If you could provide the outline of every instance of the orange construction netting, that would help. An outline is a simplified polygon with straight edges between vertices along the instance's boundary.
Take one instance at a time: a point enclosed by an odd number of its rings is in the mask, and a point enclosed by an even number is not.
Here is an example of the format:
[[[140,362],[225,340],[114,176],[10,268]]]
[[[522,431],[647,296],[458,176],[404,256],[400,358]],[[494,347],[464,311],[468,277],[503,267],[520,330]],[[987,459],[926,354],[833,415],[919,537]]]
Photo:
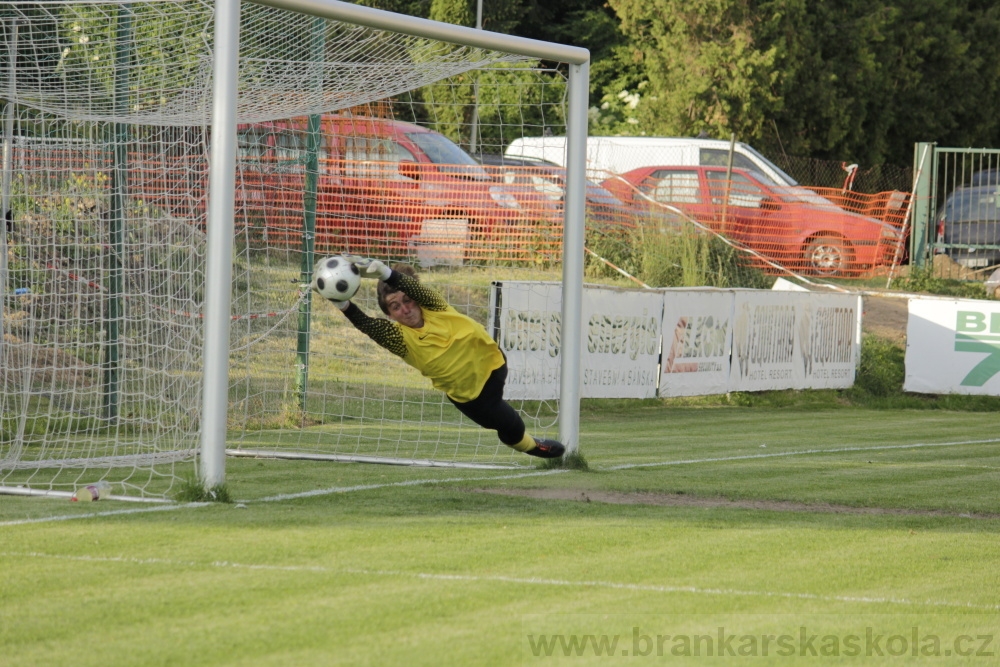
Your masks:
[[[313,241],[317,253],[347,252],[393,258],[429,258],[438,263],[557,262],[561,255],[565,170],[555,166],[507,166],[435,164],[404,159],[345,160],[319,155]],[[614,232],[627,243],[629,231],[652,222],[672,233],[688,229],[722,236],[744,252],[747,262],[770,273],[788,272],[816,276],[856,277],[870,275],[905,260],[905,224],[909,194],[897,191],[866,195],[842,189],[779,186],[751,172],[713,167],[650,167],[588,183],[586,211],[588,228]],[[237,226],[256,244],[293,249],[302,248],[306,203],[306,165],[301,153],[273,151],[265,155],[241,155],[238,163],[236,197]],[[158,207],[165,214],[204,228],[207,197],[208,162],[200,155],[150,155],[132,151],[127,159],[128,197],[144,206]],[[97,197],[111,188],[112,154],[108,152],[15,148],[14,168],[27,195],[39,196],[46,183],[52,196],[65,196],[69,178],[88,173]]]

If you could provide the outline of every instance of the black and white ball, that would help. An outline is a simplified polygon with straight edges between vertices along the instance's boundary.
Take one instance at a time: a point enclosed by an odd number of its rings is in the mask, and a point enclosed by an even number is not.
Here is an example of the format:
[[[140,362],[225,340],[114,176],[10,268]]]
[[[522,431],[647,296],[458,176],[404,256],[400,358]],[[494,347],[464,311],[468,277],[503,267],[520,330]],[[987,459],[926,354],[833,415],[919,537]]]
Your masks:
[[[337,301],[346,301],[353,297],[359,288],[361,280],[358,268],[342,256],[332,256],[320,260],[315,267],[313,279],[313,289],[325,298]]]

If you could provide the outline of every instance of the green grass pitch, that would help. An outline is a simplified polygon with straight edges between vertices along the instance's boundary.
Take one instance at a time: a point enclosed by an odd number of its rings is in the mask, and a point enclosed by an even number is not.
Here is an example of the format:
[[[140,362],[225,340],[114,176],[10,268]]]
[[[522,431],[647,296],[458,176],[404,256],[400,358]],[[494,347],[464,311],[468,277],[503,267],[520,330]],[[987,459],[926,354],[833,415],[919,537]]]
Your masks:
[[[157,507],[111,501],[82,505],[46,498],[0,497],[0,665],[186,665],[329,665],[736,664],[997,664],[1000,660],[1000,454],[995,414],[847,409],[685,408],[645,402],[584,410],[581,443],[591,471],[484,471],[231,459],[226,464],[233,504]]]

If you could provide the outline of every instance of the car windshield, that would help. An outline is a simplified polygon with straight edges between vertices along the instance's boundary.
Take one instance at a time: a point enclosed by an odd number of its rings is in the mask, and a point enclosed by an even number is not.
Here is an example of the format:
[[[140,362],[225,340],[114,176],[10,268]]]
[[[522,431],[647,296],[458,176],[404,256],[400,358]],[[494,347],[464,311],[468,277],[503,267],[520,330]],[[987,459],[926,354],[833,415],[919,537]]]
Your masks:
[[[800,186],[777,186],[772,188],[781,201],[792,203],[803,203],[822,208],[831,208],[835,209],[839,208],[834,203],[811,190]]]
[[[798,186],[798,182],[753,148],[749,145],[743,144],[743,147],[750,153],[754,155],[764,163],[769,165],[781,178],[785,179],[787,183],[794,186]]]
[[[480,180],[491,180],[489,176],[473,158],[450,140],[444,136],[433,132],[415,132],[406,134],[407,138],[422,149],[432,163],[439,166],[439,170],[444,173]]]
[[[538,190],[550,195],[552,199],[562,199],[565,187],[565,169],[560,167],[551,168],[529,168],[526,172],[531,183]],[[607,206],[622,206],[621,201],[605,188],[587,179],[586,184],[586,199],[592,203],[603,204]],[[514,182],[512,173],[512,180],[507,182]]]

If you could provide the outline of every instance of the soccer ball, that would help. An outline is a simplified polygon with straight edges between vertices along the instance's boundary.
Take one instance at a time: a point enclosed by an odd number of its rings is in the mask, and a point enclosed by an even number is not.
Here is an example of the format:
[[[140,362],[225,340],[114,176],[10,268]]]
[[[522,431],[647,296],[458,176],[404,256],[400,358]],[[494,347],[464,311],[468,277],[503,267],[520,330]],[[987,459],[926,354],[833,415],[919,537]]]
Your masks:
[[[361,280],[358,268],[341,255],[321,259],[314,268],[313,289],[326,299],[337,301],[346,301],[353,297],[360,285]]]

